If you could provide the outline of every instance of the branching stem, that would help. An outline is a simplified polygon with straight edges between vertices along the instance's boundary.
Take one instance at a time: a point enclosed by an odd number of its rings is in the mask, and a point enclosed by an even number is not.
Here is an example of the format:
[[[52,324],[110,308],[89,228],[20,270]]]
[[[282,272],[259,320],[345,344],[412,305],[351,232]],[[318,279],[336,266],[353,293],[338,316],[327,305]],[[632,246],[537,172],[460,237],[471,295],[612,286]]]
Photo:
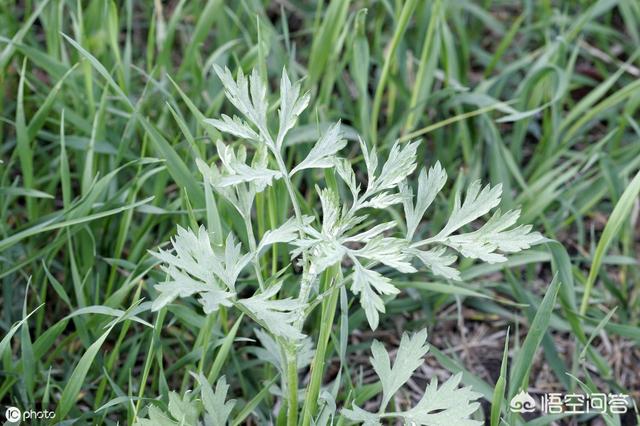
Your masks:
[[[255,273],[261,290],[264,290],[264,283],[262,275],[257,251],[257,247],[251,219],[251,217],[249,217],[244,220],[246,228],[247,236],[251,252],[256,254],[253,257],[252,261],[254,268]]]

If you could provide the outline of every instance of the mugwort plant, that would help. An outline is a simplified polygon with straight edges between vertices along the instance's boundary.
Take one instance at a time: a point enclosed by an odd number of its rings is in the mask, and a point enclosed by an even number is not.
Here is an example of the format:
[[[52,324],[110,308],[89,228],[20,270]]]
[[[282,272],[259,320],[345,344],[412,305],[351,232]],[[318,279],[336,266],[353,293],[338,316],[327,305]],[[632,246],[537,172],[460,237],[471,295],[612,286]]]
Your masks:
[[[228,232],[222,245],[214,245],[210,228],[188,229],[179,227],[169,247],[153,253],[169,279],[158,285],[153,310],[159,311],[177,298],[196,297],[206,315],[232,308],[252,319],[257,325],[255,335],[263,347],[263,356],[275,365],[281,386],[275,393],[286,408],[287,425],[328,424],[340,416],[345,420],[376,426],[388,418],[400,419],[407,425],[472,425],[480,423],[469,418],[478,407],[479,394],[458,386],[462,376],[454,376],[440,386],[433,379],[416,405],[404,411],[385,411],[397,392],[421,364],[428,349],[426,330],[403,336],[393,362],[381,342],[373,342],[371,364],[380,381],[382,393],[378,412],[369,412],[350,402],[340,412],[336,407],[339,385],[323,388],[326,353],[339,298],[345,303],[349,291],[358,301],[372,330],[378,328],[387,301],[400,293],[389,276],[390,269],[407,275],[422,269],[448,280],[461,280],[456,264],[459,256],[490,263],[504,262],[508,256],[543,240],[529,225],[517,225],[520,210],[500,211],[502,185],[482,185],[478,180],[455,194],[447,222],[436,234],[417,239],[425,214],[447,182],[447,174],[439,162],[428,169],[420,168],[415,189],[408,179],[416,170],[418,141],[393,144],[385,159],[362,139],[358,140],[366,169],[366,178],[357,176],[349,159],[339,156],[347,144],[339,121],[325,130],[303,160],[295,164],[287,155],[287,136],[309,103],[310,93],[302,93],[300,83],[292,83],[285,70],[281,75],[276,132],[270,117],[275,108],[268,100],[266,83],[256,69],[247,77],[240,70],[235,80],[228,69],[214,68],[223,84],[227,98],[243,117],[225,115],[205,121],[232,139],[234,143],[216,142],[219,161],[209,165],[199,159],[197,165],[208,187],[231,205],[245,226],[248,244],[245,248],[233,232]],[[219,378],[214,391],[204,376],[197,377],[200,398],[171,393],[167,412],[151,405],[145,419],[138,419],[139,425],[224,424],[235,405],[226,399],[229,388],[225,378]],[[253,228],[256,195],[277,184],[284,185],[293,214],[289,220],[264,232],[259,241]],[[296,175],[312,169],[328,169],[326,184],[302,196],[293,181]],[[264,257],[276,244],[289,247],[290,261],[276,275],[265,269]],[[322,308],[319,332],[306,331],[304,322],[318,306]],[[370,211],[395,209],[394,220],[382,221]],[[310,368],[310,378],[304,388],[299,385],[300,371]],[[254,279],[257,285],[239,287],[240,278]],[[492,213],[480,227],[475,222]],[[315,213],[316,200],[322,211]]]

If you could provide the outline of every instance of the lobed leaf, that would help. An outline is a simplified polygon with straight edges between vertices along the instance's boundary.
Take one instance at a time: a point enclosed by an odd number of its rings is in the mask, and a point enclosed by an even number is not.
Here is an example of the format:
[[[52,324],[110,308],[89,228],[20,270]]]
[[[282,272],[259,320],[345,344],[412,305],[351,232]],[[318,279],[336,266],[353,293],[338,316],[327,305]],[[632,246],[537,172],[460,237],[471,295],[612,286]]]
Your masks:
[[[395,394],[411,377],[416,369],[422,365],[423,359],[429,348],[426,344],[427,332],[423,330],[413,335],[403,334],[394,362],[392,367],[389,354],[378,340],[374,341],[371,349],[373,355],[370,359],[372,365],[381,382],[383,395],[378,413],[371,413],[355,405],[350,409],[342,409],[344,417],[368,426],[381,425],[383,419],[394,417],[403,419],[404,424],[416,425],[443,426],[457,425],[468,426],[480,425],[482,423],[468,418],[479,408],[479,403],[475,401],[482,395],[472,391],[470,387],[458,388],[462,377],[460,373],[452,377],[439,388],[437,379],[432,379],[419,402],[413,407],[406,411],[385,412],[385,409]]]
[[[227,99],[254,125],[258,128],[261,137],[265,143],[270,144],[270,139],[267,124],[266,113],[268,108],[268,104],[266,98],[266,86],[255,68],[248,80],[240,68],[236,81],[227,67],[223,70],[218,66],[214,64],[214,69],[221,81],[224,87]]]
[[[390,279],[373,270],[364,268],[356,258],[352,257],[354,262],[353,283],[351,287],[353,293],[360,296],[360,303],[364,310],[371,329],[375,331],[379,322],[379,312],[385,313],[385,308],[384,303],[380,295],[393,295],[399,293],[399,290],[392,284]]]
[[[292,85],[285,69],[283,68],[280,87],[279,131],[276,140],[276,148],[281,149],[286,135],[294,126],[300,114],[305,110],[309,103],[310,99],[310,95],[308,92],[300,96],[301,87],[298,82]]]
[[[527,249],[532,245],[543,241],[543,237],[537,232],[531,232],[531,225],[521,225],[512,229],[507,229],[515,224],[520,214],[520,210],[510,211],[502,215],[499,208],[490,219],[477,231],[448,237],[443,243],[457,250],[463,255],[467,257],[480,259],[489,263],[505,262],[507,257],[495,250],[507,253],[512,253]]]
[[[426,211],[446,183],[447,175],[438,161],[435,166],[431,167],[427,173],[425,168],[421,170],[418,180],[418,189],[415,206],[413,202],[413,194],[407,183],[403,182],[401,186],[401,191],[404,195],[403,200],[403,205],[406,218],[407,228],[407,239],[411,240],[420,222]]]
[[[484,215],[499,204],[501,199],[502,185],[499,184],[493,187],[486,185],[481,191],[481,182],[478,180],[472,183],[467,190],[466,196],[463,203],[461,203],[459,191],[455,196],[453,210],[446,225],[438,234],[434,239],[443,239],[455,231]]]
[[[446,249],[445,247],[438,247],[425,251],[416,249],[413,252],[418,259],[435,274],[451,280],[461,280],[460,273],[457,269],[450,266],[456,261],[457,257],[453,255],[445,255]]]
[[[299,303],[295,300],[290,298],[278,299],[272,299],[280,290],[282,286],[281,282],[270,287],[263,292],[255,295],[248,299],[242,299],[237,302],[254,315],[257,320],[268,330],[273,334],[291,341],[297,341],[303,339],[304,335],[293,326],[293,322],[297,319],[297,313],[301,307]]]
[[[335,164],[334,157],[338,151],[345,147],[347,142],[343,137],[340,127],[340,121],[329,128],[316,144],[313,147],[305,159],[295,167],[289,174],[292,176],[299,171],[311,168],[327,168],[331,167]]]

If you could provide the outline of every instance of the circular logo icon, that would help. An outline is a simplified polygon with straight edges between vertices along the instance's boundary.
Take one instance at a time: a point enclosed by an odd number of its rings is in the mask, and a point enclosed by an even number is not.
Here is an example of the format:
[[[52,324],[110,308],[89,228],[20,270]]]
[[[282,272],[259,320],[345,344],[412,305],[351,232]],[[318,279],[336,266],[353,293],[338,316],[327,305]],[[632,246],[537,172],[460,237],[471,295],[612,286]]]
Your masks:
[[[8,421],[11,422],[19,422],[21,419],[21,410],[16,407],[8,407],[5,412],[5,416]]]

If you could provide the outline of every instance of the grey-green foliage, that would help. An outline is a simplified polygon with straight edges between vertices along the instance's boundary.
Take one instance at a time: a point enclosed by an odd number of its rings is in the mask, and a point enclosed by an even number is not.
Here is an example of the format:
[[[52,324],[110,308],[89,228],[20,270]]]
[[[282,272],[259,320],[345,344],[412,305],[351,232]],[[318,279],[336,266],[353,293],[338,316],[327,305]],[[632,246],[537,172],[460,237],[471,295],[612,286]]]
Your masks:
[[[407,178],[416,170],[418,141],[394,144],[383,163],[375,150],[359,139],[367,174],[366,186],[359,182],[349,160],[339,156],[339,151],[347,145],[339,122],[329,127],[311,148],[306,158],[289,170],[286,165],[291,163],[286,156],[287,134],[295,125],[299,116],[309,103],[309,94],[302,94],[299,83],[292,83],[284,70],[281,81],[278,117],[279,128],[274,137],[268,125],[270,108],[265,82],[255,69],[247,79],[240,71],[235,81],[229,70],[216,67],[215,71],[223,83],[227,97],[243,116],[207,120],[218,130],[240,140],[238,148],[217,140],[216,145],[220,162],[209,165],[198,159],[198,169],[217,194],[227,200],[245,221],[250,247],[242,247],[231,232],[221,247],[212,245],[209,231],[202,227],[196,232],[180,228],[169,249],[154,254],[160,261],[170,280],[155,287],[159,294],[152,309],[158,310],[179,297],[197,295],[206,312],[210,313],[222,306],[237,308],[251,317],[290,353],[304,339],[303,326],[310,300],[317,293],[319,275],[332,265],[342,264],[344,280],[334,285],[347,285],[358,298],[372,330],[379,326],[379,313],[385,312],[385,299],[399,293],[389,276],[383,275],[376,267],[383,265],[405,274],[417,272],[419,264],[445,279],[460,280],[455,264],[458,255],[493,263],[506,261],[506,254],[523,250],[543,239],[528,226],[514,226],[520,214],[517,210],[502,214],[498,208],[485,224],[472,231],[464,229],[498,206],[501,199],[501,187],[471,183],[464,197],[457,192],[447,224],[433,236],[414,242],[426,212],[446,184],[447,175],[439,163],[429,169],[420,169],[416,196]],[[255,196],[279,179],[284,182],[296,217],[267,232],[256,242],[251,221]],[[319,169],[333,167],[351,194],[347,198],[330,188],[314,188],[321,210],[321,219],[303,215],[291,179],[293,175],[307,169]],[[277,243],[287,243],[292,247],[290,259],[299,258],[302,271],[297,298],[279,296],[284,280],[262,281],[260,258],[270,246]],[[390,375],[400,382],[387,385],[385,396],[387,401],[413,370],[408,369],[424,354],[422,346],[410,348],[417,341],[404,339],[408,365]],[[240,298],[235,288],[237,278],[249,270],[252,264],[260,286],[251,297]],[[398,219],[376,223],[361,230],[370,210],[393,209],[400,207],[404,213]],[[384,355],[379,343],[373,347],[376,371],[382,372]],[[444,391],[458,384],[454,380],[443,385]],[[429,387],[427,392],[436,393],[435,387]],[[430,403],[434,396],[417,405]],[[403,414],[420,419],[419,414]]]
[[[416,370],[423,362],[423,358],[429,349],[426,343],[427,333],[425,329],[411,336],[405,333],[402,338],[392,366],[390,356],[379,341],[374,341],[371,349],[373,355],[370,359],[372,365],[381,382],[383,395],[379,411],[375,413],[369,412],[355,405],[350,409],[343,409],[342,412],[348,419],[362,423],[368,426],[381,425],[384,418],[400,418],[408,425],[449,426],[468,426],[481,425],[479,421],[469,419],[470,415],[478,409],[479,403],[475,402],[481,395],[472,391],[470,387],[458,388],[461,378],[460,373],[452,377],[439,387],[436,379],[432,379],[426,388],[423,395],[416,405],[405,411],[386,412],[386,408],[393,397],[404,384],[409,380]]]
[[[181,396],[175,392],[170,392],[168,408],[166,412],[155,405],[148,405],[146,417],[136,419],[133,426],[175,426],[184,425],[225,426],[235,404],[234,400],[226,400],[229,387],[224,376],[219,379],[214,390],[202,374],[196,377],[199,384],[199,397],[194,396],[194,392],[188,392]]]
[[[281,82],[279,119],[280,127],[274,140],[267,126],[268,105],[265,84],[255,70],[248,79],[240,72],[236,81],[228,69],[216,68],[228,98],[247,120],[236,117],[208,120],[219,130],[246,141],[255,151],[249,165],[246,146],[241,144],[237,151],[220,141],[216,144],[221,162],[220,167],[199,162],[199,168],[218,193],[232,204],[246,221],[250,221],[254,197],[277,179],[286,179],[304,169],[333,167],[351,192],[351,200],[344,200],[330,188],[316,189],[322,210],[321,224],[302,216],[266,233],[253,252],[242,253],[231,234],[221,251],[234,254],[231,258],[216,254],[203,227],[197,235],[181,228],[173,242],[174,256],[165,250],[157,254],[172,281],[156,286],[161,294],[153,308],[158,309],[175,298],[198,294],[208,313],[235,300],[234,281],[243,268],[260,256],[269,245],[280,242],[293,244],[292,256],[302,255],[309,262],[305,270],[305,279],[312,283],[328,267],[348,257],[352,265],[348,279],[353,293],[357,295],[372,329],[379,325],[379,313],[385,311],[384,297],[399,293],[389,278],[375,270],[376,265],[385,265],[403,273],[417,272],[415,259],[436,275],[453,280],[461,279],[455,266],[456,254],[493,263],[506,261],[505,254],[520,251],[540,241],[542,237],[527,225],[514,226],[520,214],[518,210],[503,213],[498,209],[484,225],[475,231],[460,231],[498,206],[501,198],[501,185],[482,187],[479,181],[473,182],[464,195],[456,193],[453,209],[445,226],[435,236],[416,242],[412,241],[426,212],[446,183],[447,175],[439,163],[427,170],[420,170],[416,196],[406,178],[415,171],[418,142],[404,144],[396,143],[391,149],[385,162],[381,165],[375,148],[371,149],[360,139],[368,176],[366,190],[362,189],[348,160],[338,157],[337,152],[346,145],[339,123],[330,126],[311,149],[307,157],[290,171],[285,168],[284,151],[286,135],[308,103],[308,94],[301,95],[299,84],[292,84],[284,71]],[[296,341],[304,336],[292,325],[308,300],[271,300],[258,294],[245,301],[237,301],[254,314],[254,318],[270,324],[272,334]],[[367,219],[366,209],[387,209],[396,205],[403,206],[405,225],[396,220],[378,224],[358,234],[351,231]],[[276,296],[277,289],[262,289],[270,297]],[[407,229],[403,236],[392,236],[400,229]],[[276,166],[270,168],[269,153]],[[278,327],[269,321],[277,319]]]

